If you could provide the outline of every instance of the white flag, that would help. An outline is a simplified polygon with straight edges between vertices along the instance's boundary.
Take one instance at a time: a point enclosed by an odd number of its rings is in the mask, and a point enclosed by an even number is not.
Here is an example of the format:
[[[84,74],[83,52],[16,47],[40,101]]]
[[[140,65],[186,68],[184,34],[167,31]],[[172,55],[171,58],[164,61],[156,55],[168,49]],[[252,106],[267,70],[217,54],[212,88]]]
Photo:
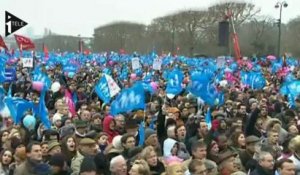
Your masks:
[[[110,75],[105,74],[105,78],[106,78],[110,94],[111,98],[112,97],[119,93],[121,89],[120,88]]]

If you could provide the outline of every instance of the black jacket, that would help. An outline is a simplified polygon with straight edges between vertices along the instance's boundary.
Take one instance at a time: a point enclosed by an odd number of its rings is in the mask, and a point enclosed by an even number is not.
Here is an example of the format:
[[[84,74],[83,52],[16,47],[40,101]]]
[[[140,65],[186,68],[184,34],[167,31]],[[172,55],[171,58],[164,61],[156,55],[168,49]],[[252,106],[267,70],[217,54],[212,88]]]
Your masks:
[[[248,152],[246,151],[248,150],[243,150],[239,152],[239,157],[244,168],[245,168],[246,172],[250,171],[248,170],[252,171],[256,168],[257,164],[257,162],[254,158],[253,160],[253,155],[252,155]]]
[[[263,168],[259,165],[257,165],[254,171],[251,172],[250,175],[274,175],[275,174],[274,171],[270,170],[267,170]]]
[[[246,137],[252,135],[257,135],[254,133],[255,127],[255,126],[258,116],[260,112],[260,111],[257,107],[251,114],[249,119],[248,120],[246,124],[245,131],[245,135]]]
[[[154,167],[150,166],[149,165],[150,169],[151,175],[159,175],[163,173],[164,171],[165,173],[165,168],[163,164],[164,163],[161,163],[158,159],[157,161],[157,166]]]

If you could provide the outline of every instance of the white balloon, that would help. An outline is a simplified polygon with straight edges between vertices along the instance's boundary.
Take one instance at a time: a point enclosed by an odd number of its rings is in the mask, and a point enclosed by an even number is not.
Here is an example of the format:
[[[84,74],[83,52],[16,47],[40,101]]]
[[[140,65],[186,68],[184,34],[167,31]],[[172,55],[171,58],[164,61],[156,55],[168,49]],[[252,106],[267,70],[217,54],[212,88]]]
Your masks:
[[[53,91],[54,93],[59,91],[59,90],[61,86],[59,82],[54,82],[51,86],[52,93]]]
[[[227,80],[222,80],[221,82],[220,80],[220,84],[222,87],[226,87],[228,83]]]
[[[188,99],[190,99],[194,98],[193,94],[189,93],[187,96]]]

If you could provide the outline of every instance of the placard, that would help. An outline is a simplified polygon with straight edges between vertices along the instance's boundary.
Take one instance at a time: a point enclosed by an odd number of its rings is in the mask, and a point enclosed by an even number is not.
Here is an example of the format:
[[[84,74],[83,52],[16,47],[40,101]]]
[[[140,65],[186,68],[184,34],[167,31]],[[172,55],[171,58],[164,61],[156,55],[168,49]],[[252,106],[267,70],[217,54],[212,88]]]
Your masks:
[[[132,59],[132,69],[135,70],[140,68],[141,66],[139,60],[139,58],[137,57],[133,58]]]
[[[33,58],[22,58],[23,69],[24,68],[33,68]]]
[[[163,60],[159,58],[155,58],[153,61],[153,69],[156,70],[161,70],[162,61]]]

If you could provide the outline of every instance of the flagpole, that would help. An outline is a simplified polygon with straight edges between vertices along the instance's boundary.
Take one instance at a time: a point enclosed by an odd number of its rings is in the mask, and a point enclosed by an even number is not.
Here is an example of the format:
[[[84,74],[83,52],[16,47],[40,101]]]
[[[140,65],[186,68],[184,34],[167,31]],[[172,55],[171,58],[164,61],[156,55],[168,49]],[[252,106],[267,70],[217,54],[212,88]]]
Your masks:
[[[228,11],[227,17],[228,16],[232,26],[233,32],[233,43],[236,59],[236,61],[240,60],[241,56],[239,43],[238,36],[236,32],[235,25],[233,19],[233,15],[232,13]]]
[[[19,47],[20,51],[20,57],[22,57],[22,42],[20,45],[20,49]]]

